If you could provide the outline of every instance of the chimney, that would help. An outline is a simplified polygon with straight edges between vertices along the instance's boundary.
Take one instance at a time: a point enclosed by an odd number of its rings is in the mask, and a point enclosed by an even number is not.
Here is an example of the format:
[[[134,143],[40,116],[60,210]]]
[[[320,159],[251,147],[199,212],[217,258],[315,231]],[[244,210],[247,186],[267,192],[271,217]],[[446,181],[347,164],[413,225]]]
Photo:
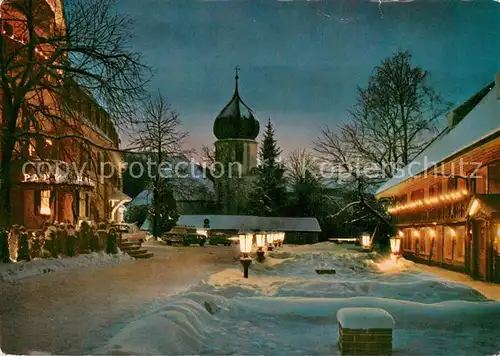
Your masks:
[[[496,96],[497,100],[500,100],[500,72],[497,72],[495,76],[495,80]]]
[[[458,119],[458,116],[455,111],[454,109],[446,114],[446,117],[448,122],[448,126],[450,129],[457,125],[459,121]]]

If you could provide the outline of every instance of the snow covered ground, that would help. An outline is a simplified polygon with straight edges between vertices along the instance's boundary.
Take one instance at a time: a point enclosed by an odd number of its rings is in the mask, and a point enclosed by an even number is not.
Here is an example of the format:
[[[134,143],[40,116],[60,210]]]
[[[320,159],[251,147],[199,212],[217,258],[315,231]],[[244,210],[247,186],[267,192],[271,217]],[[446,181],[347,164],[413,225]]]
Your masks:
[[[182,354],[229,355],[233,354],[314,355],[337,354],[337,310],[346,307],[366,307],[383,308],[395,318],[394,355],[494,355],[500,351],[500,303],[489,300],[473,289],[421,271],[409,261],[389,262],[374,253],[360,253],[330,244],[319,244],[314,246],[286,247],[271,254],[264,264],[253,263],[250,270],[250,279],[244,280],[240,268],[229,268],[213,275],[207,280],[178,295],[159,300],[120,328],[104,347],[96,349],[92,353],[133,354]],[[336,269],[336,275],[318,275],[314,272],[319,268]]]
[[[9,264],[0,264],[0,279],[7,281],[14,281],[58,271],[69,271],[77,269],[86,268],[107,267],[125,263],[132,263],[136,260],[127,254],[120,252],[114,255],[106,253],[102,252],[94,252],[89,254],[79,255],[75,257],[71,257],[43,259],[37,259],[27,262],[21,262]]]

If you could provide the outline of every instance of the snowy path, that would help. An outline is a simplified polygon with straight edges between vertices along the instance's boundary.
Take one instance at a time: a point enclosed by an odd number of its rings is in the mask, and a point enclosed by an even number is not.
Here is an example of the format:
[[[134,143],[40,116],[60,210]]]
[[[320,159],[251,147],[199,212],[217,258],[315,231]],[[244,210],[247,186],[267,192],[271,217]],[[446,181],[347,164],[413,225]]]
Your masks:
[[[486,298],[500,302],[500,285],[479,281],[473,279],[469,276],[465,274],[452,271],[432,266],[417,264],[417,268],[423,272],[435,275],[441,278],[444,278],[451,281],[465,285],[477,291],[485,296]]]
[[[163,246],[146,246],[147,249],[155,253],[155,257],[149,260],[139,260],[135,263],[106,268],[85,269],[76,271],[55,273],[28,279],[13,283],[0,282],[0,344],[3,351],[8,353],[25,354],[31,350],[70,354],[89,352],[114,333],[127,320],[141,312],[157,299],[163,299],[188,287],[231,263],[234,252],[232,248],[195,248],[175,248]]]
[[[155,254],[154,259],[110,268],[53,274],[13,284],[0,285],[3,350],[12,353],[27,353],[30,349],[60,353],[127,354],[186,354],[219,355],[257,354],[270,355],[338,355],[336,313],[340,308],[352,306],[384,308],[397,320],[394,335],[394,355],[492,355],[500,352],[500,303],[490,300],[463,282],[456,283],[420,266],[404,260],[399,264],[388,263],[376,254],[360,253],[330,244],[318,245],[286,247],[271,254],[264,264],[252,263],[249,280],[243,279],[239,264],[232,262],[234,250],[230,248],[185,248],[149,247]],[[336,269],[336,275],[316,275],[316,268]]]

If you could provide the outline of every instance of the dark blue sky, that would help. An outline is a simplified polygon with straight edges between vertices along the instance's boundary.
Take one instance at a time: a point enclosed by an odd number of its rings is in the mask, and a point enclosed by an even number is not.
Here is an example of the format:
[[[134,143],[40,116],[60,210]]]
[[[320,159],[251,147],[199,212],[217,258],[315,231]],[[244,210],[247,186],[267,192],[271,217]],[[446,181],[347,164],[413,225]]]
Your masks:
[[[179,112],[190,137],[188,145],[196,149],[213,142],[212,122],[230,98],[234,87],[234,66],[240,65],[240,93],[244,101],[255,111],[262,127],[269,116],[273,120],[281,146],[286,153],[295,148],[310,147],[323,125],[334,125],[348,118],[347,110],[354,104],[357,85],[365,85],[375,66],[395,51],[408,49],[414,54],[414,62],[431,72],[433,85],[445,99],[457,104],[491,81],[496,71],[500,71],[500,3],[493,1],[418,1],[402,3],[384,3],[356,0],[322,2],[318,1],[218,1],[118,0],[119,8],[135,20],[136,32],[131,44],[156,71],[151,89],[159,88]]]

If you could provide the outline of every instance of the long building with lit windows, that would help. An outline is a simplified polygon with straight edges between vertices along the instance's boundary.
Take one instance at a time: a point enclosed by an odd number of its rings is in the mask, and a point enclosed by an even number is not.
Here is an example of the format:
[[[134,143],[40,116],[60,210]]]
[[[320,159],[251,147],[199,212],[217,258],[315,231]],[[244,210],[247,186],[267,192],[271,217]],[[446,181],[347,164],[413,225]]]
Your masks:
[[[405,257],[418,262],[464,272],[478,279],[500,283],[500,73],[497,73],[494,81],[474,95],[463,104],[447,114],[448,126],[401,174],[385,183],[376,193],[377,199],[389,198],[394,202],[389,211],[403,239],[401,246]]]
[[[68,104],[56,103],[45,95],[42,88],[38,96],[33,95],[34,99],[28,99],[27,105],[31,105],[31,100],[59,118],[51,120],[51,115],[36,116],[26,114],[23,108],[16,132],[24,132],[23,139],[17,140],[11,163],[11,223],[22,225],[30,229],[37,229],[47,220],[72,223],[77,224],[79,220],[106,221],[122,221],[123,205],[131,199],[122,193],[122,178],[123,158],[118,150],[120,142],[118,134],[108,114],[96,103],[91,94],[80,88],[75,82],[68,86],[68,96],[72,98],[71,105],[78,105],[68,112],[72,113],[71,117],[65,118],[61,111],[55,111]],[[2,54],[13,50],[23,54],[23,46],[27,46],[28,40],[25,26],[26,16],[20,9],[16,0],[0,2],[0,15],[2,19]],[[63,4],[61,0],[35,0],[31,3],[36,21],[36,36],[49,36],[54,33],[62,33],[66,30],[63,14]],[[51,49],[37,46],[34,53],[42,60],[49,57]],[[75,138],[76,134],[86,140]],[[19,61],[25,60],[20,56]]]

